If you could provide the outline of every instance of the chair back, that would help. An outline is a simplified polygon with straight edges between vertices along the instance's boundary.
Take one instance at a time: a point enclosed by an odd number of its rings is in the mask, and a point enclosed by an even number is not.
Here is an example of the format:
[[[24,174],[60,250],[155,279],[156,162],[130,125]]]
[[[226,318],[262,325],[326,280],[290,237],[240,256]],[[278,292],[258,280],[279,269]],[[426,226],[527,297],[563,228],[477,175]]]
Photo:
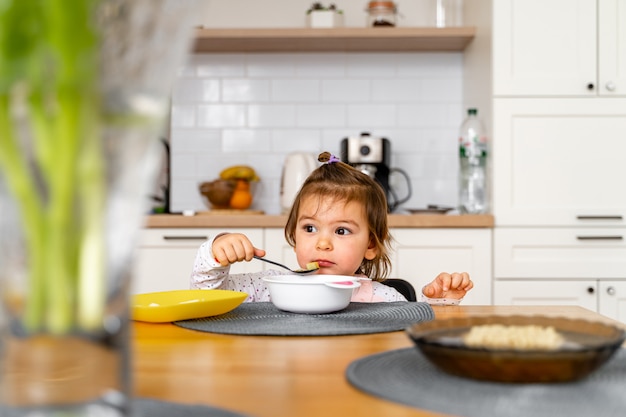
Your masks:
[[[416,291],[415,290],[411,283],[405,280],[396,278],[389,278],[381,282],[384,284],[395,289],[399,292],[409,301],[413,301],[413,302],[417,301]]]

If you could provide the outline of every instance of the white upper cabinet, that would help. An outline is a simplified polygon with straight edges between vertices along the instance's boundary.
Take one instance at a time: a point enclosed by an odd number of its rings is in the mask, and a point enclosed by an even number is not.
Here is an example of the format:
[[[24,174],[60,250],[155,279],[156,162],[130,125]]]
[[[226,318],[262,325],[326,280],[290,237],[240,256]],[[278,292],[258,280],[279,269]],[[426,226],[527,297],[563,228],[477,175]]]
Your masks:
[[[496,98],[494,102],[494,136],[499,139],[493,143],[493,204],[496,226],[565,226],[607,227],[626,226],[626,192],[621,182],[626,178],[626,99],[589,98],[585,99],[531,98]]]
[[[494,96],[561,96],[565,97],[586,96],[626,96],[626,0],[498,0],[493,2],[493,33],[498,35],[493,37],[494,62],[493,60]]]

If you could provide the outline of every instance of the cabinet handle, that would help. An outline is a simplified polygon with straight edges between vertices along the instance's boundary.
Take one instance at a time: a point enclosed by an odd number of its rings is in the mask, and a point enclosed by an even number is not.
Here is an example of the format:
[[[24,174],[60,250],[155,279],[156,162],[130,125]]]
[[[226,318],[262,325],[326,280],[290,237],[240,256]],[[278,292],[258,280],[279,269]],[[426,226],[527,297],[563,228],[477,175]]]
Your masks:
[[[166,236],[168,235],[162,237],[164,238],[162,239],[167,240],[208,240],[208,236]]]
[[[604,236],[577,236],[576,238],[579,240],[623,240],[623,236],[613,235],[606,235]]]
[[[595,288],[593,287],[589,287],[588,286],[587,291],[590,294],[594,294],[595,292]]]
[[[607,287],[606,291],[608,295],[613,296],[616,294],[616,289],[614,287],[610,286],[611,287]]]
[[[587,88],[589,91],[593,91],[595,87],[593,83],[589,83],[587,84]]]
[[[623,216],[619,215],[578,215],[577,218],[579,220],[623,220]]]
[[[616,84],[611,81],[610,81],[605,84],[605,86],[606,90],[612,92],[616,90]]]

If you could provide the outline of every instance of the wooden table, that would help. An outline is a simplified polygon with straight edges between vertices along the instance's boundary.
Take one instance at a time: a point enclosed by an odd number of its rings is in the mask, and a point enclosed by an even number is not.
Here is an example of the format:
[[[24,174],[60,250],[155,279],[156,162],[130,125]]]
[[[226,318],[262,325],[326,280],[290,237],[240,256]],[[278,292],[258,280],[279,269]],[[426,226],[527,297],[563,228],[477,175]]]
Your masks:
[[[348,365],[356,359],[379,352],[413,346],[404,331],[367,335],[320,337],[284,337],[220,335],[184,329],[172,324],[155,324],[134,322],[133,350],[135,395],[189,404],[205,404],[245,414],[251,417],[366,416],[400,417],[405,416],[441,416],[441,414],[416,409],[371,396],[352,387],[345,378],[344,373]],[[445,318],[492,314],[530,314],[555,315],[617,323],[581,307],[567,306],[447,306],[434,308],[436,318]]]

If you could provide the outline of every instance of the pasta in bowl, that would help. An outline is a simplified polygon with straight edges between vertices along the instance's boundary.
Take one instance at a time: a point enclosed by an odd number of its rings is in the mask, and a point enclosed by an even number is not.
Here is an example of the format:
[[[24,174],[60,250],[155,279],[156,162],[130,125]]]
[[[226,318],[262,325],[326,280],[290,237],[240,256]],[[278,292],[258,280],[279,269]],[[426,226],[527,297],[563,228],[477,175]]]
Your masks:
[[[408,335],[428,360],[440,369],[451,374],[472,379],[516,383],[566,382],[582,379],[607,362],[626,339],[626,332],[618,327],[598,322],[560,317],[534,316],[503,316],[493,315],[429,321],[415,324],[406,329]]]

